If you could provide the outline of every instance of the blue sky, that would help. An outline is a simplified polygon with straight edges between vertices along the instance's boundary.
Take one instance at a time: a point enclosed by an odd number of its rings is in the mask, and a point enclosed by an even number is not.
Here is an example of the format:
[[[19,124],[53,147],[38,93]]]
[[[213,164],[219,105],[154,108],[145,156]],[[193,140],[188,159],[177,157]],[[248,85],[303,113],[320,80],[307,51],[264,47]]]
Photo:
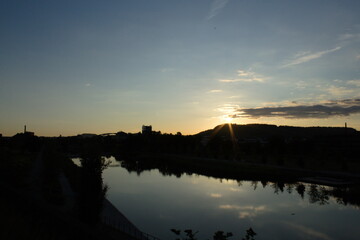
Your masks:
[[[37,134],[46,136],[73,135],[86,132],[101,133],[122,131],[139,132],[143,124],[151,124],[155,130],[174,133],[180,131],[186,134],[193,134],[225,122],[245,123],[267,123],[279,125],[312,126],[343,126],[346,121],[348,126],[360,129],[360,1],[260,1],[252,0],[146,1],[12,1],[2,0],[0,6],[0,133],[10,136],[21,131],[24,125]]]

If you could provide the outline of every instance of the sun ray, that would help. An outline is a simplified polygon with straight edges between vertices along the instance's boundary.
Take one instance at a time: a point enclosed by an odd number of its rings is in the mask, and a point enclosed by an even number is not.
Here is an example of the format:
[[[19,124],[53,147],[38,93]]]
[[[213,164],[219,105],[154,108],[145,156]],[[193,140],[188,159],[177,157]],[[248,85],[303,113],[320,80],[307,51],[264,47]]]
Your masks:
[[[211,138],[215,137],[220,130],[226,125],[224,124],[223,124],[218,127],[216,127],[212,133],[210,138]]]
[[[233,144],[234,159],[237,158],[238,152],[238,148],[237,139],[234,133],[234,131],[232,127],[232,124],[230,123],[228,123],[228,126],[231,138],[232,146]]]

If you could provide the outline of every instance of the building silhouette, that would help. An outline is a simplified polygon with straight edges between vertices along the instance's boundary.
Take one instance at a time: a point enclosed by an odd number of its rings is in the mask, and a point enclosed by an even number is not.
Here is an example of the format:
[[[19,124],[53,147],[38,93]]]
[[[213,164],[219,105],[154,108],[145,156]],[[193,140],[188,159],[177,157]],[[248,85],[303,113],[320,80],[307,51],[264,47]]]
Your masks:
[[[145,126],[147,125],[143,125],[142,128],[142,134],[147,135],[153,134],[152,133],[152,126],[151,125]]]
[[[34,136],[34,132],[27,131],[26,126],[25,124],[24,127],[24,133],[22,133],[26,136]]]

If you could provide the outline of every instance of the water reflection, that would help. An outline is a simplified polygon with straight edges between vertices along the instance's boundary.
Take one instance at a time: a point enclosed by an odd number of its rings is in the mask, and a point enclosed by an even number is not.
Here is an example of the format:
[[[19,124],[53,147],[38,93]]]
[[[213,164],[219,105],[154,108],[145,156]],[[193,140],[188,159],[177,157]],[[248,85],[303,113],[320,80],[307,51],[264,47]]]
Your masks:
[[[293,182],[293,179],[289,179],[289,182],[279,179],[266,179],[266,175],[265,178],[257,177],[259,180],[251,180],[250,183],[255,191],[258,187],[259,182],[264,189],[266,186],[270,186],[273,190],[275,194],[283,193],[286,192],[290,194],[295,190],[303,200],[306,192],[309,197],[309,203],[317,203],[320,205],[328,204],[330,197],[333,197],[337,203],[345,205],[350,204],[359,207],[360,205],[360,187],[353,185],[337,187],[329,187],[317,184],[309,184],[301,182]],[[158,162],[127,161],[124,160],[120,161],[120,166],[124,168],[129,172],[135,172],[139,177],[142,172],[151,170],[152,169],[158,169],[163,176],[174,176],[178,178],[185,174],[186,175],[191,176],[193,173],[180,167]],[[236,179],[238,186],[242,185],[243,180]],[[217,194],[212,194],[212,197],[221,197]],[[218,181],[223,182],[222,177]],[[245,180],[249,180],[249,176],[248,178]],[[235,191],[239,191],[237,188]]]
[[[108,164],[107,167],[121,167],[120,162],[115,159],[116,158],[109,156],[111,157],[103,157]],[[81,158],[77,157],[74,157],[70,159],[73,161],[74,165],[75,164],[80,167],[81,167]]]
[[[246,229],[252,227],[258,234],[257,239],[356,239],[360,231],[357,227],[346,223],[360,221],[359,202],[359,188],[355,186],[348,186],[344,188],[281,180],[275,181],[266,178],[253,180],[229,179],[209,177],[194,174],[177,169],[171,166],[163,166],[159,169],[155,169],[147,163],[120,161],[121,167],[107,169],[104,174],[105,180],[110,187],[108,198],[134,223],[142,230],[163,239],[174,239],[174,235],[168,230],[174,228],[199,230],[198,239],[210,239],[215,231],[220,230],[235,233],[233,239],[240,239]]]
[[[249,206],[232,205],[220,205],[219,207],[220,209],[233,210],[237,210],[239,215],[239,218],[244,218],[255,217],[259,214],[263,213],[267,211],[271,211],[264,205],[257,206],[247,205]]]

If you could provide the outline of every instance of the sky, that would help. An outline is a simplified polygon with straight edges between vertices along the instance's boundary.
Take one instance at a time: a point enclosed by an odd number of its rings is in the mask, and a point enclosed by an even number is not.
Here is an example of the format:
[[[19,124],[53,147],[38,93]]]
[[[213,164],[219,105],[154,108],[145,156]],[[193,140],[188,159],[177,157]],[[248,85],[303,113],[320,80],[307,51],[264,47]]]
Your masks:
[[[111,1],[87,0],[36,0],[30,1],[0,0],[0,132],[5,136],[11,136],[23,130],[24,125],[38,136],[68,136],[86,133],[140,132],[143,124],[152,125],[153,130],[169,133],[193,134],[229,122],[240,124],[257,123],[298,126],[330,126],[343,127],[346,121],[348,126],[360,130],[360,0],[304,0],[300,1],[278,0],[267,1],[251,0],[136,0]]]

